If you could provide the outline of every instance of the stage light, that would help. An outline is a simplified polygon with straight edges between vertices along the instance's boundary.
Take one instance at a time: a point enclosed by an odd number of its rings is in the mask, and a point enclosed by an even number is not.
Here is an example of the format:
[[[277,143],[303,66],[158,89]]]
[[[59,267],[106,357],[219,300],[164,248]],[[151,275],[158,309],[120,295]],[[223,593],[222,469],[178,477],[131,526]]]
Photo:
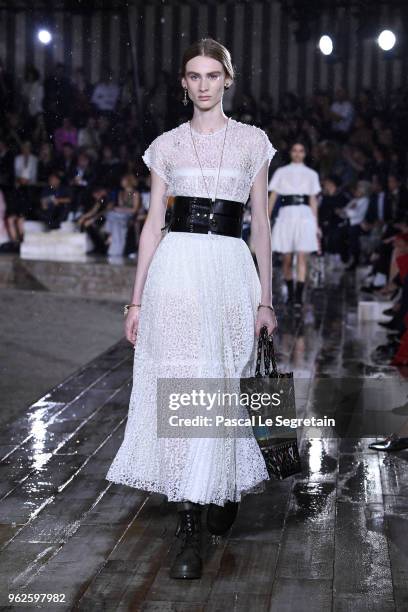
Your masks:
[[[396,37],[394,33],[392,31],[388,30],[383,30],[378,37],[377,41],[379,45],[382,50],[387,51],[391,50],[394,46],[396,42]]]
[[[333,51],[333,42],[330,36],[326,35],[322,35],[319,41],[319,45],[318,45],[321,52],[325,55],[331,55]]]
[[[52,38],[51,33],[47,30],[43,29],[39,31],[37,36],[38,36],[39,41],[43,44],[49,44]]]

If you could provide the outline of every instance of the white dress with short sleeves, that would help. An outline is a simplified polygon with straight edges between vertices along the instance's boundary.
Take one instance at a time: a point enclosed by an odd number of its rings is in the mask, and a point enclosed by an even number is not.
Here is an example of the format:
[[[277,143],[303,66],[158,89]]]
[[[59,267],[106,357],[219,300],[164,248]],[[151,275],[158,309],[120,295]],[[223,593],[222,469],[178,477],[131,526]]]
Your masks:
[[[255,320],[261,295],[260,281],[248,246],[243,239],[221,235],[169,231],[165,233],[156,250],[149,266],[142,296],[138,331],[134,354],[133,381],[127,422],[123,441],[106,476],[108,480],[145,490],[165,494],[169,501],[190,501],[203,504],[212,503],[224,505],[227,500],[239,501],[244,494],[262,492],[268,476],[264,461],[252,431],[245,437],[162,438],[157,436],[156,411],[156,384],[159,377],[237,379],[254,375],[256,352]],[[255,177],[264,163],[271,160],[275,151],[265,132],[258,127],[239,122],[230,118],[216,198],[246,203]],[[189,123],[185,123],[158,136],[145,151],[143,158],[148,167],[154,169],[167,183],[167,195],[208,197],[191,139]],[[225,131],[225,127],[206,136],[192,131],[210,195],[213,197]],[[247,417],[244,406],[241,414]]]
[[[317,225],[315,217],[308,203],[298,205],[290,205],[279,208],[277,217],[272,229],[272,251],[285,253],[302,252],[313,252],[318,250],[317,231]],[[321,190],[318,173],[302,163],[292,163],[285,166],[278,168],[273,175],[269,183],[268,189],[280,195],[317,195]]]

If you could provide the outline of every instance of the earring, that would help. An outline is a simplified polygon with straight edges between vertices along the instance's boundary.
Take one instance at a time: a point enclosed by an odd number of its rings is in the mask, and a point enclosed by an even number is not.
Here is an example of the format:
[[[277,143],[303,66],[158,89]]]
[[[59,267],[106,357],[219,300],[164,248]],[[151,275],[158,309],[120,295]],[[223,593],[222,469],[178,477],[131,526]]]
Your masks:
[[[184,88],[184,92],[183,105],[186,106],[187,106],[188,102],[187,93],[187,88]]]

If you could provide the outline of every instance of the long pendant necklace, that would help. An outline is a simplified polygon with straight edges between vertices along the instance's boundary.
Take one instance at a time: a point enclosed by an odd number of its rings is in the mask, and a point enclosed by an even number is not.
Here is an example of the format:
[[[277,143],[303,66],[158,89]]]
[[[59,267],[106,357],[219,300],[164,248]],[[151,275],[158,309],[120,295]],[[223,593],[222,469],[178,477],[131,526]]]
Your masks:
[[[230,118],[228,118],[226,125],[224,136],[223,144],[220,161],[218,168],[217,183],[216,181],[215,193],[213,198],[210,197],[206,180],[205,179],[202,167],[197,151],[192,132],[191,124],[191,120],[189,121],[190,131],[192,141],[195,152],[200,168],[202,176],[206,189],[209,198],[213,202],[215,201],[217,192],[219,179],[223,156],[226,137],[227,132]]]

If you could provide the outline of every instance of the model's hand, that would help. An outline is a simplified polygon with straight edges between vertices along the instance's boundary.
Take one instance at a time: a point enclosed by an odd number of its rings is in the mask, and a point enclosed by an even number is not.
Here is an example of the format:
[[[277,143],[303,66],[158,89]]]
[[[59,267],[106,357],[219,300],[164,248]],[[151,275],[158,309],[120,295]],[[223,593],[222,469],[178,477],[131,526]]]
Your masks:
[[[318,225],[317,227],[317,231],[316,229],[317,236],[320,240],[321,239],[323,234],[322,235],[322,231],[320,227]]]
[[[136,341],[139,319],[139,307],[131,307],[128,312],[125,319],[125,335],[128,341],[133,345],[135,345]]]
[[[268,308],[261,306],[258,310],[257,314],[255,330],[256,336],[258,338],[260,334],[260,331],[263,326],[266,326],[268,330],[268,335],[271,335],[277,327],[277,320],[274,312]]]

